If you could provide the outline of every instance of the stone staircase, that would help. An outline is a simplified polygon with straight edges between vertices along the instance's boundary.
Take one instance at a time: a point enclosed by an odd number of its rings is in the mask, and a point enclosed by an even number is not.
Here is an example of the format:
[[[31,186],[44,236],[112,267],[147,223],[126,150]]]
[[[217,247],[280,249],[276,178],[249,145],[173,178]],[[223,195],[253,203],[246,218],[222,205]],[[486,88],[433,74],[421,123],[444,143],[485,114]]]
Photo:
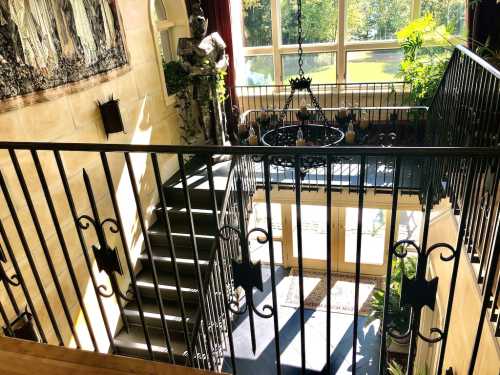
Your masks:
[[[188,330],[190,340],[194,325],[200,313],[199,294],[189,227],[189,220],[180,176],[175,174],[164,186],[165,196],[179,273],[182,298],[184,302]],[[156,206],[157,221],[149,228],[148,233],[159,281],[159,287],[163,301],[165,319],[176,364],[185,364],[187,348],[185,338],[179,298],[177,292],[171,250],[162,217],[161,206]],[[200,265],[202,276],[206,274],[215,237],[215,225],[211,203],[211,196],[206,168],[195,160],[186,165],[186,169]],[[170,361],[161,322],[161,317],[156,296],[151,262],[145,250],[139,257],[136,272],[137,285],[140,292],[146,325],[150,336],[154,360]],[[144,335],[137,302],[126,303],[124,313],[128,321],[128,327],[123,327],[115,337],[114,343],[118,354],[146,359],[150,358]],[[214,165],[213,169],[215,189],[219,210],[222,205],[231,163],[228,161]]]

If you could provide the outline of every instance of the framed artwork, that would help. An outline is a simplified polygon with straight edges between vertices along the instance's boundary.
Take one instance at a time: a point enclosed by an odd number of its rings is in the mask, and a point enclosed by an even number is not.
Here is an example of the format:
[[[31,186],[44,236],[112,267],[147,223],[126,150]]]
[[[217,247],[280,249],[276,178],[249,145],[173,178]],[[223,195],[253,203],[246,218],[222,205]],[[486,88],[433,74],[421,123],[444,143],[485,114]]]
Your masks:
[[[128,67],[128,55],[125,44],[121,20],[116,0],[0,0],[0,112],[41,101],[47,100],[69,91],[76,91],[92,84],[109,79]]]

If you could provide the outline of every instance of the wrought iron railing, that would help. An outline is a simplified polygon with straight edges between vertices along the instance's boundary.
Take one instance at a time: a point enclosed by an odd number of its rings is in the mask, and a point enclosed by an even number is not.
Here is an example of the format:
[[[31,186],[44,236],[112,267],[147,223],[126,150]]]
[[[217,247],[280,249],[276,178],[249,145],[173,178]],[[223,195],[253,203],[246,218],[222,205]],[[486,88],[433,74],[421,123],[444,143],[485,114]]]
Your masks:
[[[427,138],[432,145],[441,146],[500,147],[500,71],[464,47],[458,45],[452,56],[446,72],[429,110],[427,132]],[[489,320],[496,335],[500,337],[500,316],[497,312],[500,308],[500,278],[498,242],[498,219],[499,209],[498,205],[499,189],[498,161],[491,159],[482,160],[475,163],[473,172],[474,180],[471,193],[472,201],[468,204],[464,172],[471,164],[465,157],[442,166],[443,172],[447,170],[446,194],[450,199],[456,213],[468,217],[464,229],[464,244],[467,254],[473,265],[483,298],[481,311],[470,368],[470,373],[474,372],[474,367],[481,339],[482,326]],[[453,299],[447,307],[451,311]],[[497,248],[492,246],[496,242]]]
[[[77,347],[82,347],[81,332],[66,313],[70,308],[64,290],[74,290],[88,336],[93,337],[90,349],[100,350],[94,324],[97,319],[105,332],[111,352],[121,353],[112,324],[113,318],[106,308],[109,298],[115,298],[123,327],[142,331],[134,348],[143,348],[145,355],[152,359],[179,362],[175,355],[173,322],[166,319],[166,311],[160,311],[163,302],[166,310],[172,303],[182,307],[185,285],[179,270],[183,265],[175,260],[174,232],[169,227],[170,204],[161,177],[162,161],[167,154],[181,161],[178,185],[185,202],[190,202],[197,189],[190,185],[192,178],[182,163],[185,155],[197,155],[206,171],[214,231],[217,229],[208,271],[200,272],[201,263],[195,250],[202,239],[198,238],[198,226],[189,203],[184,206],[188,230],[186,239],[191,246],[199,312],[193,327],[184,312],[180,312],[180,333],[185,337],[183,356],[190,366],[220,370],[226,348],[231,363],[227,365],[236,373],[239,364],[230,323],[234,314],[249,316],[252,347],[259,347],[259,338],[252,334],[257,319],[273,319],[276,348],[280,348],[276,275],[274,275],[273,218],[271,214],[272,192],[271,165],[279,154],[295,160],[294,189],[296,207],[300,298],[301,363],[305,370],[304,278],[303,258],[306,250],[302,243],[301,206],[302,196],[301,161],[313,155],[326,161],[325,193],[327,198],[326,239],[329,252],[324,256],[331,260],[331,210],[336,158],[351,158],[359,161],[354,194],[358,195],[355,296],[360,292],[363,212],[368,185],[368,159],[383,157],[392,166],[392,184],[389,189],[392,196],[388,265],[393,257],[405,257],[395,239],[396,213],[402,187],[402,166],[416,159],[424,161],[427,176],[423,195],[425,209],[424,232],[429,228],[431,210],[435,202],[435,180],[446,181],[449,175],[462,174],[466,185],[457,244],[427,244],[424,236],[418,245],[407,241],[406,246],[415,246],[420,266],[425,270],[429,253],[441,248],[442,260],[454,263],[449,300],[452,302],[462,246],[466,238],[466,229],[484,218],[476,218],[472,211],[478,196],[474,187],[478,179],[485,177],[477,166],[487,162],[494,164],[497,185],[500,150],[491,148],[379,148],[379,147],[337,147],[331,148],[183,147],[183,146],[128,146],[128,145],[0,143],[0,149],[7,150],[12,159],[12,169],[1,167],[0,188],[14,225],[6,226],[4,219],[0,220],[0,234],[7,255],[2,258],[0,275],[7,295],[1,302],[0,312],[7,332],[14,333],[9,316],[12,312],[21,313],[21,306],[27,305],[40,341],[67,344],[61,326],[67,323]],[[144,177],[138,178],[137,165],[150,165],[153,185],[160,199],[160,224],[165,227],[164,236],[169,242],[177,298],[165,300],[162,278],[165,272],[151,248],[155,246],[148,238],[142,184],[148,185]],[[138,235],[143,239],[144,257],[152,265],[149,278],[152,287],[147,297],[155,301],[162,321],[158,328],[150,327],[151,314],[141,302],[145,295],[143,286],[135,277],[133,250],[127,236],[126,223],[130,223],[130,206],[137,208],[133,213]],[[252,296],[263,288],[260,266],[249,261],[248,234],[259,232],[262,242],[268,241],[270,253],[272,303],[262,306]],[[64,229],[40,156],[54,160],[62,186],[64,201],[70,207],[72,233],[77,235],[80,250],[69,247],[67,226]],[[420,341],[441,342],[440,358],[444,357],[451,310],[445,313],[443,327],[434,327],[430,332],[415,332],[423,301],[413,301],[412,324],[406,335],[412,335],[411,359]],[[255,186],[254,164],[263,163],[263,184],[267,213],[267,228],[249,228],[247,219]],[[101,161],[98,170],[102,171],[107,192],[101,193],[102,181],[96,179],[95,172],[82,174],[82,169],[69,182],[66,155],[76,153],[82,161],[94,155]],[[212,156],[231,155],[233,160],[222,204],[214,185]],[[70,254],[81,253],[98,307],[90,312]],[[25,156],[27,150],[33,161],[42,190],[37,191],[32,184],[28,188],[27,178],[18,156]],[[117,177],[109,160],[121,160],[124,169],[120,183],[130,186],[132,200],[123,201],[117,194]],[[46,239],[44,213],[33,196],[42,197],[56,231],[56,242]],[[18,198],[27,203],[28,218],[33,221],[33,234],[20,219]],[[36,240],[45,251],[42,254],[49,265],[48,269],[37,264],[33,255],[33,241]],[[83,183],[91,209],[80,209],[81,197],[74,193]],[[391,317],[385,309],[382,336],[396,335],[391,326]],[[59,301],[47,298],[45,285],[60,283],[56,291]],[[498,208],[489,211],[486,220],[498,227]],[[353,315],[354,338],[360,320],[356,297]],[[487,264],[487,275],[499,273],[495,261]],[[128,303],[137,303],[137,316],[127,315]],[[331,342],[325,342],[325,362],[329,367]],[[353,363],[358,363],[358,341],[353,341]],[[27,273],[35,274],[35,288],[28,288]],[[19,189],[6,179],[12,171],[19,182]],[[66,264],[54,263],[54,254],[62,254]],[[41,295],[43,306],[33,304],[34,296]],[[50,319],[47,321],[40,320],[41,312],[47,310]],[[62,304],[62,315],[55,313],[55,302]],[[281,374],[280,354],[276,358],[276,371]],[[328,261],[328,282],[331,287],[331,261]],[[331,314],[327,314],[328,329],[332,327]],[[496,239],[490,243],[491,249],[498,248]],[[134,162],[138,156],[147,156],[138,164]],[[91,225],[97,235],[88,237]],[[65,273],[58,272],[52,267],[64,267]],[[94,271],[93,262],[96,262],[101,272]],[[390,267],[387,268],[387,281],[391,280]],[[420,274],[421,285],[429,282]],[[385,350],[381,350],[381,363],[384,363]],[[53,331],[55,340],[46,333]],[[465,165],[455,162],[465,160]]]

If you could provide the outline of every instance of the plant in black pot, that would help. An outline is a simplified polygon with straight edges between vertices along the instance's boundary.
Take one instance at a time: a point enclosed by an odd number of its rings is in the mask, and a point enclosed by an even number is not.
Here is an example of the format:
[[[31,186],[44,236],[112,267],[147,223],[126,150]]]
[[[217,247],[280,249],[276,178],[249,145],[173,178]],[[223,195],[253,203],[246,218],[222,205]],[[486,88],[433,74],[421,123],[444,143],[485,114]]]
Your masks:
[[[416,273],[417,259],[416,257],[409,255],[405,259],[394,258],[392,264],[392,270],[388,310],[388,328],[396,333],[402,334],[407,331],[410,323],[410,308],[400,306],[401,292],[401,287],[403,274],[410,278],[414,277]],[[382,321],[384,313],[385,290],[381,289],[376,289],[371,298],[370,304],[371,310],[366,322],[367,325],[376,320]],[[388,337],[388,340],[393,340],[398,343],[403,345],[408,343],[409,337],[402,340]]]

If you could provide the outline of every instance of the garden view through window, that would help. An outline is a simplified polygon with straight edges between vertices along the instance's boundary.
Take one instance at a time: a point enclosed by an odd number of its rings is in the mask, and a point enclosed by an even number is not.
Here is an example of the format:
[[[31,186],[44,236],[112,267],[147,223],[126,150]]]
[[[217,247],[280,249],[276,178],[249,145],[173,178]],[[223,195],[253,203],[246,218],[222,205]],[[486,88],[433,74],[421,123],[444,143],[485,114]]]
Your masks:
[[[399,73],[402,54],[396,39],[396,33],[413,20],[424,15],[431,14],[438,25],[443,25],[451,35],[464,35],[465,0],[303,0],[304,64],[306,74],[313,78],[313,83],[358,82],[383,82],[400,80]],[[238,84],[255,85],[287,84],[289,80],[297,75],[297,0],[241,0],[241,24],[242,46],[245,65]]]

